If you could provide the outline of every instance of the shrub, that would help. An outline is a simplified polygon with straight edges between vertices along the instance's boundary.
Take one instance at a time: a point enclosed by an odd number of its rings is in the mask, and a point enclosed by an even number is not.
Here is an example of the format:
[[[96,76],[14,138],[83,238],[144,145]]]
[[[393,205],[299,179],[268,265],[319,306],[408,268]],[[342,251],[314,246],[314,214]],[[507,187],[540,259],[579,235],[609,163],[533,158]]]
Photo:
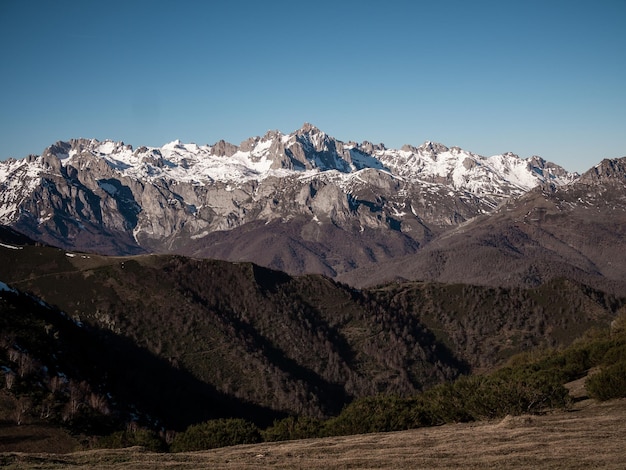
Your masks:
[[[615,398],[621,398],[626,397],[626,361],[622,361],[603,368],[597,373],[588,377],[586,381],[586,387],[590,396],[599,400],[607,400]]]
[[[502,417],[508,414],[536,413],[541,412],[548,408],[565,406],[567,399],[567,390],[560,382],[558,376],[546,371],[535,371],[532,367],[523,366],[511,368],[505,368],[491,375],[463,377],[453,383],[437,386],[421,395],[422,409],[430,419],[422,420],[423,425],[470,421]]]
[[[563,375],[553,370],[540,369],[535,367],[523,367],[521,368],[503,369],[490,376],[483,393],[492,396],[492,401],[499,403],[495,413],[488,413],[486,409],[481,417],[501,417],[509,414],[540,413],[550,408],[564,407],[568,401],[568,392],[564,385]]]
[[[416,420],[416,416],[418,416],[415,399],[405,399],[392,396],[378,396],[358,399],[350,404],[336,417],[329,420],[325,423],[324,431],[325,435],[342,435],[403,430],[421,426]]]
[[[608,366],[622,362],[626,362],[626,341],[621,342],[617,342],[609,349],[606,352],[603,356],[601,361],[598,361],[600,365]]]
[[[208,421],[200,424],[189,426],[185,432],[176,435],[171,445],[170,450],[174,452],[195,451],[241,444],[249,444],[259,442],[261,438],[258,428],[253,424],[242,419],[220,419]]]
[[[295,417],[291,416],[280,420],[274,421],[273,425],[262,432],[264,441],[279,441],[301,439],[317,437],[321,437],[322,433],[322,422],[316,419],[304,416]]]
[[[463,377],[453,383],[439,385],[413,398],[403,398],[380,396],[359,399],[347,406],[340,415],[327,421],[324,428],[325,435],[339,435],[394,431],[454,422],[463,422],[502,417],[508,414],[539,413],[551,408],[566,406],[568,398],[567,390],[561,383],[559,374],[526,366],[503,369],[491,375]]]

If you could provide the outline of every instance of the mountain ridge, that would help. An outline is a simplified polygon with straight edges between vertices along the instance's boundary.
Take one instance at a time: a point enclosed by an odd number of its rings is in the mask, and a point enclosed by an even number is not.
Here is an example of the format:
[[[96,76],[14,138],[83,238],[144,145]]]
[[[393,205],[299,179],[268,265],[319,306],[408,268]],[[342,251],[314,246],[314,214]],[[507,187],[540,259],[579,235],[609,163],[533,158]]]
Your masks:
[[[0,221],[36,240],[69,249],[119,255],[153,252],[174,252],[203,257],[216,256],[211,239],[225,240],[233,230],[262,237],[272,236],[261,227],[283,227],[294,242],[291,260],[271,264],[281,246],[273,247],[268,266],[294,273],[318,272],[334,276],[370,263],[412,253],[441,233],[480,214],[489,213],[510,197],[522,195],[535,185],[564,185],[578,176],[535,156],[524,160],[510,153],[486,158],[461,149],[431,142],[395,150],[381,144],[340,142],[309,123],[288,135],[275,130],[243,141],[238,147],[222,140],[211,146],[175,141],[158,148],[132,147],[121,142],[78,139],[55,143],[40,155],[0,163]],[[371,233],[360,244],[364,254],[353,257],[349,251],[335,249],[331,239],[345,238],[358,245],[362,233]],[[324,255],[311,256],[322,240]],[[225,250],[235,254],[237,245]],[[251,241],[242,239],[239,249]]]
[[[494,286],[526,285],[535,286],[554,278],[565,277],[616,293],[626,292],[626,271],[623,252],[626,247],[626,157],[618,159],[605,160],[568,185],[557,186],[543,185],[532,189],[522,196],[508,200],[490,214],[479,216],[449,230],[418,252],[378,265],[374,269],[367,267],[339,276],[340,280],[357,285],[374,284],[399,279],[407,279],[444,282],[462,282],[468,279],[479,284]]]

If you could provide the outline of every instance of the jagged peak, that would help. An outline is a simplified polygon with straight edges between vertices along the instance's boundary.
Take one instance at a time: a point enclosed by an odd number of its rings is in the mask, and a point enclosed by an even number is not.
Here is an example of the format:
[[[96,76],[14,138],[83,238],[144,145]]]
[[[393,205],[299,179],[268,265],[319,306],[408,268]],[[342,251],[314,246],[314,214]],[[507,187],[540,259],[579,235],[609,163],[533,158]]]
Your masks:
[[[377,144],[373,144],[372,142],[368,141],[363,141],[358,147],[363,151],[370,154],[375,152],[376,151],[382,151],[386,150],[386,149],[385,145],[381,143]]]
[[[508,180],[521,181],[524,187],[536,183],[537,174],[566,182],[574,179],[571,173],[536,156],[522,159],[510,152],[485,158],[457,147],[450,147],[428,140],[418,147],[404,145],[401,151],[385,148],[384,144],[373,144],[367,140],[360,144],[352,142],[344,143],[325,133],[311,123],[305,122],[301,128],[288,134],[275,130],[268,130],[263,137],[251,137],[237,146],[222,140],[210,146],[199,147],[194,144],[184,144],[178,139],[158,148],[159,154],[153,148],[141,147],[134,153],[124,143],[107,140],[101,142],[96,139],[74,139],[68,142],[59,142],[48,148],[48,154],[62,160],[68,157],[67,163],[82,155],[105,159],[111,165],[129,174],[144,175],[146,169],[140,166],[145,157],[151,159],[166,158],[173,162],[172,170],[155,171],[146,176],[155,178],[171,172],[170,177],[186,179],[197,177],[185,173],[188,168],[202,169],[210,179],[235,180],[239,178],[264,178],[278,168],[296,171],[311,169],[322,171],[337,169],[345,174],[370,167],[377,169],[384,167],[391,173],[410,178],[425,180],[431,177],[438,181],[446,171],[448,176],[456,178],[455,184],[480,186],[478,179],[472,178],[471,184],[463,175],[465,171],[475,167],[470,160],[488,163],[483,171],[503,172]],[[210,159],[214,157],[231,157],[236,155],[237,159],[231,162]],[[219,168],[232,163],[233,168]]]
[[[423,144],[416,148],[416,153],[420,153],[433,154],[435,155],[441,153],[446,152],[450,149],[444,145],[440,143],[429,141],[425,141]]]
[[[305,123],[302,127],[290,135],[295,136],[295,140],[304,145],[305,147],[313,149],[315,151],[323,151],[331,149],[335,150],[338,147],[342,147],[343,143],[325,133],[315,126],[309,123]]]
[[[305,122],[302,126],[296,133],[301,135],[302,134],[312,134],[323,133],[319,128],[312,124],[308,122]]]
[[[61,158],[67,156],[73,147],[72,141],[68,142],[64,141],[57,141],[56,143],[50,146],[45,149],[42,155],[45,156],[55,156]]]
[[[505,152],[500,155],[505,158],[518,159],[520,159],[519,155],[509,151]]]
[[[580,177],[580,181],[585,182],[589,182],[603,180],[622,180],[626,181],[626,157],[620,157],[622,158],[610,159],[604,159],[597,165],[586,172]]]
[[[265,135],[261,138],[261,141],[264,141],[278,139],[282,138],[283,136],[282,132],[278,130],[268,130]]]
[[[211,150],[213,154],[221,157],[225,156],[229,157],[233,155],[237,152],[238,148],[237,146],[233,144],[222,139],[217,142],[211,146]]]

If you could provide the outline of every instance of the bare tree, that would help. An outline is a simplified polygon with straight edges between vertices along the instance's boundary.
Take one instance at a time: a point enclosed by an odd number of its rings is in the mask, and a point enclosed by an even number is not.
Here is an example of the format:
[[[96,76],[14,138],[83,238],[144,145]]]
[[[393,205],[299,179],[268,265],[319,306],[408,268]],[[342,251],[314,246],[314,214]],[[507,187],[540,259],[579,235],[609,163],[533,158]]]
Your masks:
[[[17,404],[15,412],[15,421],[18,426],[23,424],[26,417],[28,413],[32,406],[32,400],[28,397],[22,396],[17,400]]]
[[[63,415],[63,419],[66,421],[73,419],[77,414],[83,404],[85,398],[87,385],[85,382],[77,382],[70,379],[69,388],[69,400],[64,409]]]
[[[126,431],[129,433],[135,434],[138,431],[139,427],[139,426],[137,422],[133,420],[133,421],[128,422],[126,426]]]
[[[53,412],[54,404],[54,395],[48,395],[42,402],[40,408],[40,419],[47,419],[51,417]]]
[[[61,390],[64,384],[64,381],[62,377],[58,376],[53,376],[50,380],[50,390],[54,393]]]
[[[16,374],[12,371],[7,369],[4,373],[5,381],[7,390],[11,390],[12,389],[15,383]]]
[[[9,348],[7,352],[8,352],[8,357],[11,362],[13,362],[17,363],[19,359],[19,357],[21,353],[20,351],[14,348]]]
[[[88,402],[91,408],[99,412],[104,415],[108,415],[110,412],[107,401],[105,396],[93,392],[89,394]]]
[[[36,364],[32,357],[28,354],[24,352],[19,354],[18,365],[18,372],[20,377],[24,377],[28,375],[36,369]]]

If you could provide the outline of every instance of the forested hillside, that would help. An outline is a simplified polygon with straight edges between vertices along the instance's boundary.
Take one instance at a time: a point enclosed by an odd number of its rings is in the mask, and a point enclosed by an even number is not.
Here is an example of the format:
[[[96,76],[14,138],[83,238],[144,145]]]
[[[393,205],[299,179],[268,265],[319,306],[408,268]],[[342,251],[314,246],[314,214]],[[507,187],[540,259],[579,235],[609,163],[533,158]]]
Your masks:
[[[91,383],[91,388],[126,396],[123,403],[134,403],[136,419],[148,424],[155,420],[167,427],[180,429],[194,422],[218,416],[243,416],[260,424],[285,415],[301,415],[317,418],[333,416],[354,399],[379,394],[409,396],[465,374],[491,369],[515,353],[533,348],[565,345],[590,327],[608,325],[625,300],[563,279],[532,289],[497,289],[477,286],[418,283],[394,284],[371,290],[357,290],[320,276],[293,277],[247,263],[231,263],[170,256],[111,258],[69,252],[41,246],[10,247],[1,247],[4,262],[0,268],[0,276],[10,287],[33,294],[66,314],[56,313],[80,339],[69,342],[67,358],[82,359],[81,351],[88,348],[98,371],[110,371],[92,377],[78,364],[74,381]],[[10,331],[15,317],[7,316],[3,336],[7,348],[20,348],[42,364],[51,357],[50,348],[37,354],[27,342],[38,336],[50,342],[53,334],[42,319],[28,323],[23,346]],[[25,307],[14,304],[17,294],[4,292],[5,310],[22,312]],[[37,318],[44,314],[37,301],[29,307]]]

